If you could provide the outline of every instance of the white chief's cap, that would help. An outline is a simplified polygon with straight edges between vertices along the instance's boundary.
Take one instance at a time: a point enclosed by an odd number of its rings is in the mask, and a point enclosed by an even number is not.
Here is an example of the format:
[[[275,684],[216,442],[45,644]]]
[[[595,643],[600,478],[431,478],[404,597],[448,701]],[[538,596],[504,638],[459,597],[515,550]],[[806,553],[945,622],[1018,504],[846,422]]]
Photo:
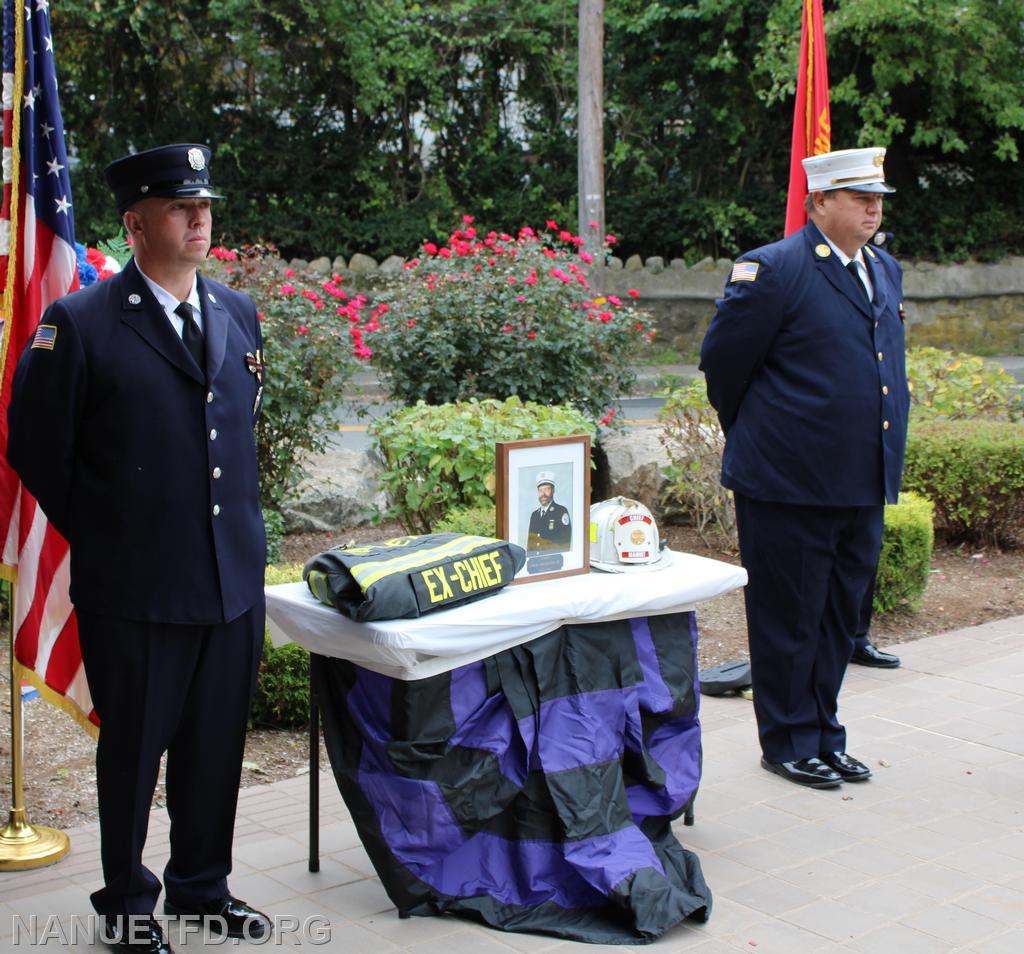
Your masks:
[[[554,487],[555,483],[554,472],[543,471],[536,475],[536,484],[538,487],[544,484],[548,484]]]
[[[835,151],[809,157],[801,161],[807,177],[807,192],[847,189],[861,192],[882,193],[892,193],[897,190],[885,182],[883,165],[886,151],[882,146]]]

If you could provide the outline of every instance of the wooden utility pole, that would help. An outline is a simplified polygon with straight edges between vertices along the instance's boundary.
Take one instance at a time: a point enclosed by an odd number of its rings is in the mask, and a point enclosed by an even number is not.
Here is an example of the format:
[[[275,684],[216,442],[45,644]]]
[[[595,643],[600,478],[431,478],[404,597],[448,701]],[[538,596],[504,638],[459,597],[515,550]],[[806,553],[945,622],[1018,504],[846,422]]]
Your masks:
[[[589,271],[591,286],[595,293],[603,292],[603,267],[605,224],[603,141],[603,48],[604,0],[579,0],[578,146],[578,234],[585,239],[585,249],[594,257],[594,266]]]

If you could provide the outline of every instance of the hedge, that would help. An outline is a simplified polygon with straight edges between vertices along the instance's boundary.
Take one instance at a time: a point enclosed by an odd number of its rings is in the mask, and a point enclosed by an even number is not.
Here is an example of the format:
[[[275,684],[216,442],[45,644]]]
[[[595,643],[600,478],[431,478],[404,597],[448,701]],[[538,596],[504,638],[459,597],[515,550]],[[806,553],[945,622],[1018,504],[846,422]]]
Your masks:
[[[1012,546],[1024,539],[1024,425],[1008,421],[967,420],[921,422],[913,425],[908,439],[903,487],[932,501],[935,507],[936,523],[953,542]]]
[[[885,506],[883,540],[874,593],[873,606],[874,613],[883,613],[900,608],[917,609],[928,582],[934,541],[933,518],[933,507],[930,501],[911,493],[900,494],[899,503]]]

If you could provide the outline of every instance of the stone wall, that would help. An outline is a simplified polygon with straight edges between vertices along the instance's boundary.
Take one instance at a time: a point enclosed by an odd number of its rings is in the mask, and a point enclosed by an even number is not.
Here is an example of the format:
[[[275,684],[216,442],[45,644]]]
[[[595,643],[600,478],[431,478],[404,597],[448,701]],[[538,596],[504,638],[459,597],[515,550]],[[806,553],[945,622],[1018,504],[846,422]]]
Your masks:
[[[929,345],[982,354],[1024,354],[1024,257],[1014,257],[995,264],[938,265],[926,262],[904,262],[904,289],[909,328],[908,340],[911,345]],[[661,344],[672,348],[682,355],[695,355],[733,263],[729,259],[707,259],[688,268],[682,259],[669,260],[633,256],[625,261],[613,257],[605,274],[605,290],[624,297],[631,287],[640,291],[640,303],[655,316]],[[381,262],[359,252],[350,259],[321,257],[311,262],[296,259],[290,266],[325,276],[335,272],[342,274],[353,288],[369,294],[402,275],[404,260],[394,255]]]

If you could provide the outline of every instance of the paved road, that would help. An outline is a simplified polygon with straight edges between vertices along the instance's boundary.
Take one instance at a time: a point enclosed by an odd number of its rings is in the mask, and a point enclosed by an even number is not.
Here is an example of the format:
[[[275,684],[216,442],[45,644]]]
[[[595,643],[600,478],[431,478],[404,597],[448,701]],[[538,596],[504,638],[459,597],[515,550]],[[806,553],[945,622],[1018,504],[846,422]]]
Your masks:
[[[700,375],[697,366],[692,364],[644,366],[637,369],[638,378],[637,395],[623,398],[621,404],[621,413],[629,428],[647,426],[654,422],[663,403],[662,399],[653,395],[655,390],[666,383],[690,380]],[[331,443],[340,448],[357,450],[370,446],[366,431],[369,418],[376,418],[396,408],[396,403],[383,403],[375,374],[370,369],[362,369],[353,382],[363,390],[363,398],[355,397],[356,401],[378,401],[367,405],[367,415],[357,416],[352,405],[347,403],[339,412],[337,433]],[[998,363],[1024,385],[1024,356],[1000,356],[989,359]]]

